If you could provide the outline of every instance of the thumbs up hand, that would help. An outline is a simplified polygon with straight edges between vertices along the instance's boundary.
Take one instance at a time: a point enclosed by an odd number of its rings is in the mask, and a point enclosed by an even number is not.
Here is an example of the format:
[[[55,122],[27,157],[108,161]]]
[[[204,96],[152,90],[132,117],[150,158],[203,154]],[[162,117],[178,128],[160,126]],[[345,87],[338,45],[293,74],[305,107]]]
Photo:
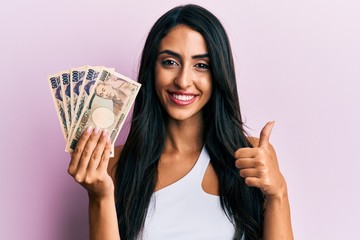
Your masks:
[[[275,151],[269,141],[271,132],[275,122],[268,122],[261,131],[260,135],[260,139],[253,138],[249,140],[252,143],[254,148],[241,148],[236,151],[235,154],[236,161],[235,162],[236,167],[240,170],[240,176],[245,179],[245,183],[249,186],[260,188],[267,197],[282,197],[286,192],[286,182],[279,169],[278,163]]]

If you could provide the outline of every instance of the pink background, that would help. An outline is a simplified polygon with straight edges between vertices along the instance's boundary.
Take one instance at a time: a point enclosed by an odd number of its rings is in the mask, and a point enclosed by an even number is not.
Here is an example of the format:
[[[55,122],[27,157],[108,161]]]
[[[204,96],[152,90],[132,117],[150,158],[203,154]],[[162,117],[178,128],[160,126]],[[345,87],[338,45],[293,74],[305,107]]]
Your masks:
[[[353,239],[358,235],[360,186],[358,174],[360,167],[360,111],[360,3],[356,0],[232,1],[192,1],[205,6],[220,18],[227,30],[231,40],[237,68],[238,84],[243,114],[252,134],[257,135],[266,121],[276,120],[271,140],[276,149],[282,170],[287,180],[292,210],[293,227],[296,239]],[[116,68],[120,73],[136,78],[139,57],[147,32],[157,18],[170,8],[187,1],[100,1],[47,1],[43,0],[2,2],[0,13],[0,66],[3,85],[0,97],[1,113],[0,136],[0,190],[0,239],[72,240],[88,238],[87,211],[87,196],[85,191],[67,175],[69,156],[64,151],[64,142],[46,79],[47,75],[61,70],[83,65],[103,65]],[[124,142],[124,134],[119,142]]]

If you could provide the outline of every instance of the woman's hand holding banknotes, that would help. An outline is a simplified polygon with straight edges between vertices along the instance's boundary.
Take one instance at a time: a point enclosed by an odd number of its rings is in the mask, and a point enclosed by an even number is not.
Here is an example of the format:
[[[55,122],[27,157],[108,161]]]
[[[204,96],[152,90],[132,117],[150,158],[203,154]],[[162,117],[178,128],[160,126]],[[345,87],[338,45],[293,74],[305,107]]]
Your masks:
[[[83,133],[77,144],[75,149],[71,154],[71,161],[69,165],[68,172],[73,178],[87,190],[90,198],[101,199],[111,196],[112,197],[114,193],[114,185],[112,179],[107,171],[110,156],[111,142],[108,133],[106,129],[102,131],[97,128],[93,129],[89,126]]]

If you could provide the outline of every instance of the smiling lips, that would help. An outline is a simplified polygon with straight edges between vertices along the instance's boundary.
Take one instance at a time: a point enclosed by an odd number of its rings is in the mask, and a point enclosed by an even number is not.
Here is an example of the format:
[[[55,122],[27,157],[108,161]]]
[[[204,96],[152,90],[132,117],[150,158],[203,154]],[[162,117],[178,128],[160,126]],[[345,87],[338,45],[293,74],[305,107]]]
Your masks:
[[[172,92],[168,94],[170,98],[175,104],[183,106],[188,105],[194,102],[196,98],[196,95],[187,93],[178,93]]]

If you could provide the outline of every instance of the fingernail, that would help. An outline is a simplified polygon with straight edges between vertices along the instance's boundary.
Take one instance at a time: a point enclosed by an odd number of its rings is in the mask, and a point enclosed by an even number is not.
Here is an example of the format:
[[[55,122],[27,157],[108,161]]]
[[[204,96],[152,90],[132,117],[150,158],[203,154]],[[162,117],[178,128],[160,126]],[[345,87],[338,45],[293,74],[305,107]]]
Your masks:
[[[99,128],[96,126],[94,130],[94,133],[97,134],[99,132]]]
[[[104,129],[102,133],[102,136],[106,137],[104,136],[106,136],[108,132],[107,129]]]
[[[110,136],[107,137],[107,142],[110,143],[111,139],[110,140]]]
[[[90,133],[92,129],[92,126],[88,126],[86,130],[87,133]]]

